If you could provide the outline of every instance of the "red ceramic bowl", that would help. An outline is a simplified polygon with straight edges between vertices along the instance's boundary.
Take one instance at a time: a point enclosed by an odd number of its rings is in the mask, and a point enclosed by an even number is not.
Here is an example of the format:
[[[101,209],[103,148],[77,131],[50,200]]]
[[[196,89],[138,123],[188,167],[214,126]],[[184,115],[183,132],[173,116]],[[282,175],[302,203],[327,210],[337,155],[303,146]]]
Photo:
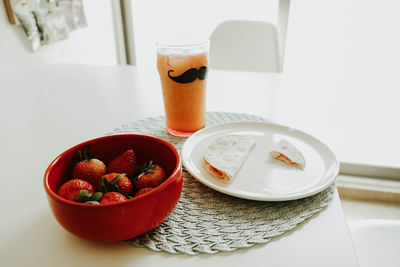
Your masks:
[[[182,173],[181,160],[178,152],[174,146],[164,140],[149,136],[127,134],[102,137],[85,142],[69,149],[54,159],[47,169],[44,176],[44,185],[52,212],[59,223],[67,230],[73,234],[82,238],[95,241],[116,241],[128,239],[146,233],[164,221],[171,213],[177,204],[181,193],[182,185]],[[135,151],[138,160],[144,161],[153,160],[162,166],[169,176],[167,180],[150,192],[121,203],[97,205],[73,202],[62,198],[56,194],[58,189],[69,177],[77,151],[87,146],[91,148],[93,154],[107,165],[113,158],[131,148]]]

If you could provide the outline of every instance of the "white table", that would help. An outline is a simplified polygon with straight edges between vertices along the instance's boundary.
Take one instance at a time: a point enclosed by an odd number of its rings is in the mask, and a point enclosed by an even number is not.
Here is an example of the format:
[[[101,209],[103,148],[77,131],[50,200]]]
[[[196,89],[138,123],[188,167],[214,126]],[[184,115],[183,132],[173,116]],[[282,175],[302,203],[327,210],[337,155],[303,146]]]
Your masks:
[[[0,157],[2,176],[0,180],[0,206],[1,210],[0,231],[0,266],[193,266],[358,266],[337,191],[330,206],[303,224],[266,244],[233,252],[193,256],[159,253],[143,248],[134,248],[124,243],[94,243],[77,238],[66,232],[54,219],[48,206],[42,182],[45,169],[52,159],[66,149],[80,142],[103,135],[125,123],[150,116],[161,115],[163,111],[160,88],[142,85],[135,67],[102,67],[63,65],[37,67],[0,67],[0,149]],[[280,111],[279,106],[269,106],[266,101],[274,96],[273,92],[264,90],[263,86],[279,87],[283,78],[282,74],[254,75],[265,84],[259,88],[243,88],[245,80],[233,82],[232,77],[238,79],[238,73],[214,71],[209,76],[208,110],[247,112],[266,117]],[[224,92],[229,93],[227,100],[220,99]]]

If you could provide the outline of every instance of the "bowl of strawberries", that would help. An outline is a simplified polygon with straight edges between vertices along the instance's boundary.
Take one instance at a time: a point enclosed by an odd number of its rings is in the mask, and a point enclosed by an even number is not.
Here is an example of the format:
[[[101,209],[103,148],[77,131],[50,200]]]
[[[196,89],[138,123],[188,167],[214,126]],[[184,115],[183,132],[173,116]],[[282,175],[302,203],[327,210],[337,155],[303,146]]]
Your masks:
[[[44,176],[44,186],[52,212],[56,219],[66,230],[75,235],[88,240],[105,242],[125,240],[146,233],[160,224],[170,215],[177,204],[182,190],[182,167],[179,153],[173,145],[161,139],[150,136],[131,134],[124,134],[101,137],[79,144],[67,150],[53,160],[47,169]]]

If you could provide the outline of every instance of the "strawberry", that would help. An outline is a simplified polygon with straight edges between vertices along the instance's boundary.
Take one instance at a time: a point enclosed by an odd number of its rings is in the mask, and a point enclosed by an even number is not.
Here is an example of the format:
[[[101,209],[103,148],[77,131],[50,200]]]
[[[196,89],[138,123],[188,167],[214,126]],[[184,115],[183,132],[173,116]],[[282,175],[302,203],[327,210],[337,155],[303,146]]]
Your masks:
[[[130,178],[134,176],[135,172],[136,157],[134,151],[131,149],[126,151],[122,154],[118,156],[114,159],[108,164],[107,169],[109,173],[124,173]]]
[[[65,199],[73,201],[82,202],[84,201],[79,201],[86,196],[89,198],[93,196],[94,190],[93,186],[88,182],[80,179],[73,179],[64,183],[59,189],[57,193],[60,196]]]
[[[80,160],[74,167],[71,174],[73,179],[81,179],[87,181],[93,185],[97,190],[100,186],[100,179],[106,172],[106,167],[103,162],[99,160],[94,158],[90,159],[90,149],[86,147],[83,158],[80,150],[78,152]]]
[[[102,190],[105,191],[113,191],[109,185],[115,185],[117,190],[115,191],[122,193],[127,196],[133,195],[132,194],[133,188],[131,180],[124,174],[114,173],[110,173],[103,176],[102,179],[107,179],[109,183],[106,183],[106,182],[102,180]],[[108,188],[103,188],[106,187]]]
[[[154,165],[152,161],[150,161],[148,165],[144,164],[145,165],[141,168],[142,170],[141,174],[137,177],[137,179],[135,183],[135,189],[137,190],[142,188],[151,187],[156,187],[162,183],[167,177],[165,170],[160,166],[155,164]]]
[[[138,190],[135,195],[134,197],[136,197],[144,194],[152,190],[154,188],[146,187],[148,188],[143,188]]]
[[[106,192],[102,197],[100,201],[100,204],[104,204],[115,203],[123,202],[127,200],[128,200],[128,198],[122,194],[117,192]]]

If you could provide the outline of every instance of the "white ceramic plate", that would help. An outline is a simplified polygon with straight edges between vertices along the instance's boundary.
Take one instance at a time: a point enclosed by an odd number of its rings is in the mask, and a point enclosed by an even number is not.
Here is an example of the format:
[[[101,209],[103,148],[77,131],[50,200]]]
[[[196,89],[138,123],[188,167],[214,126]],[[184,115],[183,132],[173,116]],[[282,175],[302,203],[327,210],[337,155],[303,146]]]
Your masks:
[[[339,169],[339,162],[331,150],[319,140],[301,131],[288,127],[272,123],[256,122],[236,122],[227,123],[205,128],[195,133],[186,140],[182,150],[182,157],[184,166],[198,181],[211,188],[220,192],[237,197],[254,200],[269,201],[278,201],[300,199],[317,193],[323,190],[333,183],[337,176]],[[229,184],[225,184],[212,176],[204,167],[203,156],[210,142],[223,135],[229,134],[249,135],[256,140],[256,145],[251,152],[239,172]],[[281,138],[287,140],[300,150],[305,158],[306,164],[303,170],[283,163],[270,157],[269,152]]]

